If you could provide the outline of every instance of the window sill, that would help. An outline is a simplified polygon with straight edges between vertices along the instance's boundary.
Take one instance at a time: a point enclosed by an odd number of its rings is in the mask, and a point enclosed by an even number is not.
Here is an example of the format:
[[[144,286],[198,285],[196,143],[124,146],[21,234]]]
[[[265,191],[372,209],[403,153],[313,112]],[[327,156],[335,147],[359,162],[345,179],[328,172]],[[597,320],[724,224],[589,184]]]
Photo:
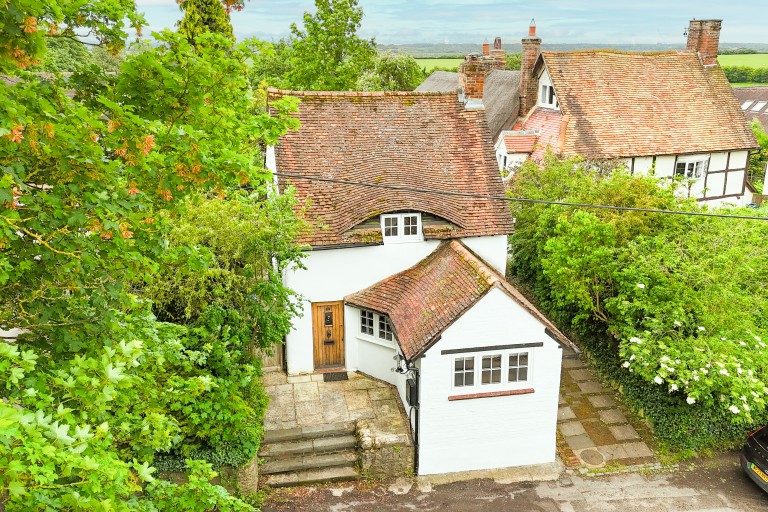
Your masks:
[[[505,396],[521,395],[526,394],[531,394],[536,391],[532,388],[500,391],[477,393],[461,395],[453,395],[448,397],[448,401],[453,401],[483,398]]]

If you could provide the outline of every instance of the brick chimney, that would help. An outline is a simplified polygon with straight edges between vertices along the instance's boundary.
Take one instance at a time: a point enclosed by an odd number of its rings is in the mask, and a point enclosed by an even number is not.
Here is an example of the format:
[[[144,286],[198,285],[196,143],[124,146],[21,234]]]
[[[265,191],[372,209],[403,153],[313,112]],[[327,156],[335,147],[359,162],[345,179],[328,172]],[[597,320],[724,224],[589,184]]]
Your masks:
[[[522,39],[521,71],[520,78],[520,107],[519,116],[523,118],[537,103],[538,84],[533,74],[533,69],[541,51],[541,39],[536,37],[536,31],[535,20],[532,19],[529,28],[529,33],[527,38]]]
[[[489,56],[490,54],[490,46],[488,42],[484,42],[482,46],[482,55],[485,56]]]
[[[496,37],[494,41],[493,48],[490,52],[490,56],[492,60],[492,64],[494,69],[504,70],[506,66],[506,52],[502,48],[502,43],[500,37]]]
[[[694,20],[690,21],[688,30],[687,49],[698,53],[700,59],[703,65],[707,66],[717,64],[717,57],[719,45],[719,39],[722,20]]]
[[[483,109],[483,93],[485,78],[490,69],[489,60],[476,53],[470,53],[465,58],[459,68],[459,82],[460,94],[467,109]]]

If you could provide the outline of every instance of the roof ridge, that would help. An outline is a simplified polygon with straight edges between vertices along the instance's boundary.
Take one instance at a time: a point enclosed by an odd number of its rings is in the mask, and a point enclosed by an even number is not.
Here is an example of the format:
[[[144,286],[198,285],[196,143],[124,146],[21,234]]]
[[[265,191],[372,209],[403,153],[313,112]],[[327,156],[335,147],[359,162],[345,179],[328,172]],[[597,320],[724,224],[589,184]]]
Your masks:
[[[413,96],[442,96],[455,95],[455,92],[425,91],[301,91],[269,87],[267,91],[269,95],[279,95],[302,96],[308,97],[312,96],[319,97],[379,97],[398,96],[402,97]]]
[[[487,284],[491,287],[501,282],[500,276],[495,273],[481,258],[474,253],[465,245],[461,241],[456,239],[452,239],[450,245],[453,250],[467,263],[482,276]]]

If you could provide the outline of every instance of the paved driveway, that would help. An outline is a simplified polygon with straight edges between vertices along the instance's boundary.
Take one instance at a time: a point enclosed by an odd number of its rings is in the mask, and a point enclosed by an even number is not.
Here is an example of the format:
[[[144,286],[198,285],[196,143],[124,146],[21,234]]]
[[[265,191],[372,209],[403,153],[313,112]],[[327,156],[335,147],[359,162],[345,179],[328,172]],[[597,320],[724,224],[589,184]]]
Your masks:
[[[488,480],[467,481],[432,487],[428,482],[401,481],[394,484],[373,485],[369,483],[323,487],[299,488],[271,496],[263,510],[267,512],[278,511],[376,512],[418,510],[424,512],[489,511],[588,512],[594,511],[647,512],[689,511],[694,512],[754,512],[768,510],[768,498],[741,471],[738,465],[738,454],[733,452],[712,460],[704,461],[693,467],[674,468],[650,474],[631,473],[596,477],[564,476],[559,482],[534,482],[514,484],[503,484]]]

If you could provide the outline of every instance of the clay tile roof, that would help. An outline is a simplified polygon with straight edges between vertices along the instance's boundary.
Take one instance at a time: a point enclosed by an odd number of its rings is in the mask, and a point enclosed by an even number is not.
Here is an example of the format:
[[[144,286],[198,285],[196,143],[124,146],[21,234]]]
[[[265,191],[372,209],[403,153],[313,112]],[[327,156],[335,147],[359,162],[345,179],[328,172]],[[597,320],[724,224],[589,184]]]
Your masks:
[[[733,92],[742,108],[743,113],[749,121],[756,118],[761,123],[764,129],[768,131],[768,85],[766,86],[734,87]]]
[[[283,173],[374,184],[486,195],[504,196],[504,189],[499,174],[493,147],[483,111],[466,111],[453,93],[375,92],[360,93],[338,92],[295,92],[270,90],[270,98],[286,95],[298,96],[301,101],[298,114],[301,128],[282,137],[276,148],[276,164],[280,187],[294,185],[300,204],[310,200],[304,216],[316,227],[300,241],[317,248],[363,242],[351,229],[383,213],[401,211],[421,211],[448,221],[451,237],[479,236],[505,234],[513,231],[513,221],[506,202],[472,197],[453,197],[435,194],[279,177]],[[426,229],[425,238],[446,238]],[[381,243],[379,239],[367,243]]]
[[[532,153],[538,139],[538,135],[522,135],[508,134],[504,136],[504,143],[508,153]]]
[[[385,279],[363,290],[345,297],[348,304],[388,315],[401,348],[407,359],[418,357],[437,341],[444,330],[460,317],[493,287],[498,287],[543,324],[564,344],[570,344],[566,337],[518,291],[500,275],[458,240],[443,241],[435,251],[411,268]]]
[[[490,71],[484,82],[483,93],[483,101],[486,116],[493,140],[496,140],[501,131],[510,128],[516,119],[519,109],[519,93],[520,71],[504,70],[494,70]],[[457,92],[459,83],[459,72],[434,71],[426,80],[414,90],[418,92]]]
[[[757,148],[756,140],[746,124],[724,74],[718,65],[702,66],[697,55],[689,51],[651,52],[625,52],[606,50],[585,50],[566,52],[543,51],[541,56],[550,74],[563,114],[571,116],[562,142],[565,155],[579,154],[589,158],[604,158],[719,151]]]

